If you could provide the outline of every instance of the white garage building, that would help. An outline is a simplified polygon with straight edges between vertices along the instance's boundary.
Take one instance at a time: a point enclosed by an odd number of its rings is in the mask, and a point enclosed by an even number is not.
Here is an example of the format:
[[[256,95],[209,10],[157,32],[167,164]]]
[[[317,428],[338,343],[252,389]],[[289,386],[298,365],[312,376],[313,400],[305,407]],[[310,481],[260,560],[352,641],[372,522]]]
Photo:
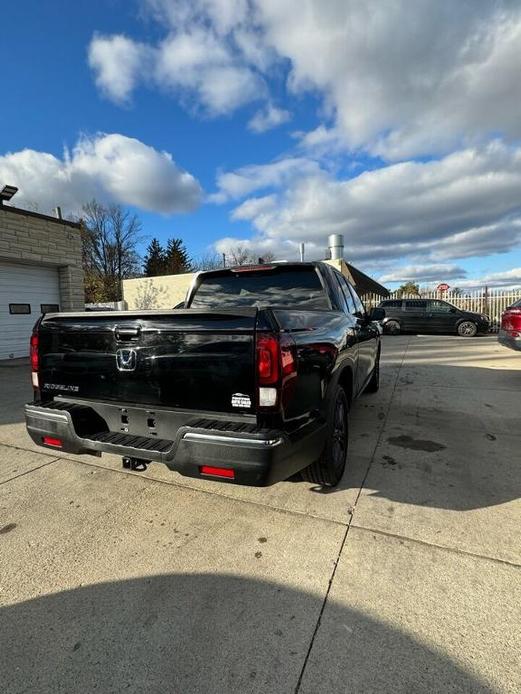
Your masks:
[[[38,213],[24,210],[0,203],[0,360],[27,356],[29,351],[29,340],[33,325],[42,313],[60,310],[84,310],[84,298],[80,224]]]

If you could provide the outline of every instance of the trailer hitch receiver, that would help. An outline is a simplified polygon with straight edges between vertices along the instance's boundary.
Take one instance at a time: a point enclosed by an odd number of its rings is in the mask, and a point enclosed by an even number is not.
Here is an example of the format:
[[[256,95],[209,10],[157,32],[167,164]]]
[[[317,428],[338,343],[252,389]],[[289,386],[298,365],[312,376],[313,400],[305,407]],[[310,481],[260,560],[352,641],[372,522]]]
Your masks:
[[[128,469],[134,471],[143,472],[147,470],[147,468],[151,461],[144,459],[126,456],[122,458],[122,465],[124,469]]]

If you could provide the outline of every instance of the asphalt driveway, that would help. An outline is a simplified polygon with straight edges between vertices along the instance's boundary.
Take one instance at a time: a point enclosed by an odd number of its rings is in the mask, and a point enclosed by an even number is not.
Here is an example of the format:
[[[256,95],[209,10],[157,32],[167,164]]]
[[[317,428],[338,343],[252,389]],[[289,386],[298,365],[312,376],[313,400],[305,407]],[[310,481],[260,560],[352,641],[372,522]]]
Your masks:
[[[326,494],[304,482],[285,482],[263,490],[185,479],[154,463],[145,474],[122,471],[120,458],[69,457],[35,447],[24,432],[21,407],[32,396],[26,365],[0,365],[0,692],[141,692],[216,693],[521,692],[520,654],[521,590],[521,356],[498,346],[493,336],[477,338],[402,336],[384,339],[381,391],[358,399],[351,416],[350,466],[339,488]]]

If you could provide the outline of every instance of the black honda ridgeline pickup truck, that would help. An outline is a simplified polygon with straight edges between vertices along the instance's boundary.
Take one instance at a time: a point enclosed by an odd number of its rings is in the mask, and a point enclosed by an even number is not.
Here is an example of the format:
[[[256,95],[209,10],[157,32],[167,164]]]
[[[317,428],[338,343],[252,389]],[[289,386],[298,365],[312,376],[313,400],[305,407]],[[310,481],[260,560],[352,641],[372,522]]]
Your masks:
[[[255,486],[269,485],[300,472],[305,479],[323,486],[335,486],[343,474],[347,456],[349,407],[354,398],[363,392],[379,389],[380,327],[375,321],[385,316],[380,308],[368,316],[358,295],[341,274],[323,262],[244,266],[201,273],[196,276],[182,309],[47,314],[36,323],[30,344],[34,402],[25,406],[27,430],[36,444],[70,453],[100,455],[105,452],[122,455],[124,466],[143,470],[150,461],[159,461],[183,475]]]

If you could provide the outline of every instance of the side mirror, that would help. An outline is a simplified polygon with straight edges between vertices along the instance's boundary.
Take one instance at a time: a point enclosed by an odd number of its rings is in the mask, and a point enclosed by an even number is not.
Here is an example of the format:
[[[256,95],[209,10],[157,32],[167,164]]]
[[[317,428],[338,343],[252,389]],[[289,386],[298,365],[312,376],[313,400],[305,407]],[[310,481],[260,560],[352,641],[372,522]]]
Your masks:
[[[384,319],[386,314],[384,309],[376,307],[372,309],[369,315],[370,321],[374,321],[375,322],[380,321]]]
[[[453,308],[450,308],[450,313],[456,313],[458,312],[456,308],[455,307],[451,307]]]

